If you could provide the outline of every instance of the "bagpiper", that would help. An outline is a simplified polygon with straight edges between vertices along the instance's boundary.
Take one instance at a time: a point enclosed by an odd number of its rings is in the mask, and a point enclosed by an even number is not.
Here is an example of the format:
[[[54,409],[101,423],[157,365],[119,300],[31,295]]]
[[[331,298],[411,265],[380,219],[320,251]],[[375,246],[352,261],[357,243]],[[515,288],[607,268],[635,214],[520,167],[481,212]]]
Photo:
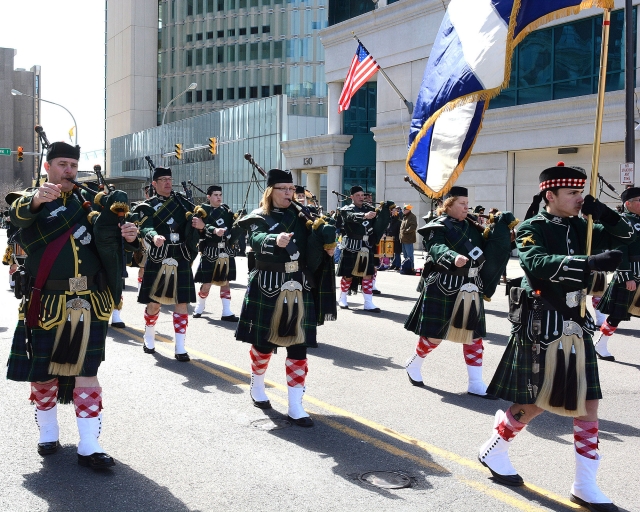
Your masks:
[[[49,179],[38,188],[19,197],[11,206],[11,221],[19,230],[15,237],[27,254],[24,269],[16,283],[18,297],[22,299],[8,363],[7,379],[30,382],[31,393],[29,398],[35,405],[35,417],[40,433],[37,451],[43,456],[55,453],[59,447],[58,405],[73,402],[80,439],[77,449],[78,464],[95,469],[102,469],[115,465],[114,459],[103,450],[98,440],[102,427],[102,390],[97,375],[101,363],[104,359],[107,328],[115,297],[120,297],[123,261],[113,256],[126,240],[125,250],[134,250],[138,230],[133,223],[126,222],[119,228],[117,216],[110,214],[127,202],[125,192],[117,191],[102,199],[103,213],[91,211],[91,202],[77,190],[72,182],[77,176],[80,147],[60,142],[50,144],[44,166]]]
[[[244,235],[244,230],[233,225],[235,215],[228,206],[223,203],[223,195],[222,186],[212,185],[206,190],[208,202],[199,206],[205,214],[200,218],[194,219],[194,226],[200,233],[199,249],[201,254],[200,262],[194,280],[199,283],[203,283],[198,293],[197,303],[193,315],[194,319],[201,317],[212,285],[220,286],[220,297],[222,304],[221,321],[238,322],[238,317],[230,310],[231,296],[230,282],[236,279],[235,245],[240,236]]]
[[[512,280],[509,295],[512,333],[504,354],[487,391],[514,404],[505,411],[496,412],[492,435],[480,448],[478,458],[491,472],[497,482],[512,486],[523,485],[523,480],[511,463],[508,452],[512,441],[533,419],[545,410],[573,418],[574,452],[576,465],[570,500],[591,510],[602,511],[618,510],[599,488],[596,482],[596,475],[600,462],[598,451],[598,403],[602,396],[599,381],[596,353],[591,338],[595,327],[589,313],[581,314],[583,300],[594,271],[614,271],[622,259],[620,251],[600,252],[623,241],[630,241],[633,231],[619,214],[591,196],[582,197],[586,178],[584,170],[559,164],[544,170],[539,177],[539,191],[527,213],[526,219],[518,230],[516,240],[520,263],[525,275],[518,284]],[[594,256],[586,256],[587,221],[579,216],[580,212],[600,222],[592,227]],[[543,199],[546,207],[538,214],[539,205]]]
[[[291,202],[295,191],[290,172],[272,168],[267,174],[267,184],[260,207],[238,221],[249,233],[249,244],[255,253],[256,267],[250,272],[247,288],[235,337],[241,341],[250,343],[251,373],[250,395],[255,407],[270,410],[271,405],[265,390],[265,375],[273,350],[284,346],[288,352],[285,363],[288,394],[288,419],[301,427],[310,427],[314,424],[302,404],[308,370],[307,349],[317,347],[317,326],[323,321],[318,314],[320,303],[314,295],[313,286],[322,286],[322,281],[314,283],[314,274],[321,266],[326,254],[330,259],[335,249],[335,228],[321,219],[313,220],[301,217],[298,207]],[[327,290],[319,290],[320,295],[328,295],[335,309],[335,280]]]
[[[172,174],[170,168],[155,167],[152,184],[157,194],[136,207],[140,219],[139,229],[147,249],[147,259],[137,302],[146,304],[144,315],[145,327],[143,349],[146,354],[155,354],[155,325],[158,319],[161,305],[174,305],[173,320],[175,339],[175,359],[181,362],[186,362],[190,359],[185,347],[185,341],[188,324],[188,314],[187,305],[195,301],[195,289],[191,265],[197,254],[198,232],[193,225],[197,219],[193,217],[193,206],[179,193],[174,193],[172,189]]]
[[[607,316],[594,338],[595,348],[597,356],[602,360],[611,361],[615,360],[614,356],[609,352],[607,344],[609,339],[614,333],[621,322],[630,320],[632,316],[640,317],[640,188],[635,187],[624,190],[621,196],[624,209],[622,216],[634,230],[633,242],[628,245],[622,244],[617,248],[622,251],[623,257],[621,265],[616,271],[612,280],[596,309]]]

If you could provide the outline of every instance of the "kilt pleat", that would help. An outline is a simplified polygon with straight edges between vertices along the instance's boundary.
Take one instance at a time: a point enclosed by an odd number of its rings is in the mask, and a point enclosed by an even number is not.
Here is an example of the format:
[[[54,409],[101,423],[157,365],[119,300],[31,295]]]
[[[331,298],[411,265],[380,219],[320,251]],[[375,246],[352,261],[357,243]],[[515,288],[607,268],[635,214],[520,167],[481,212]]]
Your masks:
[[[178,261],[178,269],[177,276],[178,280],[177,287],[177,303],[192,303],[196,301],[196,295],[193,275],[190,261],[186,260],[182,255],[179,248],[175,246],[171,246],[167,254],[166,258],[173,258]],[[146,263],[141,286],[138,298],[138,303],[149,304],[152,300],[149,295],[157,274],[162,266],[161,262],[157,263],[148,258]]]
[[[356,261],[358,253],[356,252],[349,251],[343,248],[341,252],[336,275],[339,276],[351,277]],[[366,274],[364,275],[373,275],[374,271],[374,259],[373,252],[370,251]]]
[[[215,266],[215,261],[209,261],[206,257],[202,256],[194,278],[194,282],[201,283],[211,283]],[[228,281],[236,281],[236,263],[234,257],[229,257],[229,266]]]
[[[260,271],[254,269],[249,275],[248,283],[238,324],[235,335],[236,339],[270,350],[279,347],[268,341],[271,321],[275,309],[276,297],[267,297],[261,290],[258,282]],[[302,324],[305,334],[305,347],[317,347],[317,341],[316,336],[317,332],[315,306],[312,291],[303,286],[304,318]],[[294,279],[301,283],[301,273],[286,274],[287,279]]]
[[[625,282],[619,282],[615,277],[610,283],[601,300],[597,307],[597,310],[614,318],[623,321],[627,321],[631,319],[628,309],[632,302],[636,292],[627,290]]]

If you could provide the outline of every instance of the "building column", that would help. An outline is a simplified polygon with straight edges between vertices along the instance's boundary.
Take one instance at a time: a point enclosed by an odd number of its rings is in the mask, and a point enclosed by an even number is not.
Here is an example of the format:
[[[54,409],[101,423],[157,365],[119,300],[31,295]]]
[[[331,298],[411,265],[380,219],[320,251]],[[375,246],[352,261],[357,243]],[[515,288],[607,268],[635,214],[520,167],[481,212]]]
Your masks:
[[[340,204],[336,195],[331,192],[334,190],[342,193],[342,166],[334,165],[329,165],[327,168],[327,211],[336,210],[340,205]]]
[[[378,203],[382,201],[386,200],[386,161],[376,161],[376,187],[375,202]]]
[[[312,172],[314,173],[307,173],[307,184],[306,188],[314,195],[320,200],[320,173]]]
[[[292,169],[291,171],[294,185],[302,185],[302,171],[298,169]]]
[[[332,82],[328,84],[328,135],[337,135],[342,134],[342,120],[343,116],[342,113],[338,113],[338,103],[343,84],[339,82]]]

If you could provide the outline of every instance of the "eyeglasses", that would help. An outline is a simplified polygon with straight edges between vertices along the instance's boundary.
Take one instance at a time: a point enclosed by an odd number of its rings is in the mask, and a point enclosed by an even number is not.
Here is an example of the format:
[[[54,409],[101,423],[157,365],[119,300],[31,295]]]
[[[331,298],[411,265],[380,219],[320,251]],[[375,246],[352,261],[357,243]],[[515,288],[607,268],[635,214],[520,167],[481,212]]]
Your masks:
[[[171,182],[172,180],[172,178],[170,177],[161,177],[156,180],[156,182],[162,183],[165,182]]]
[[[639,202],[640,202],[640,198],[633,198],[635,199],[631,199],[626,202],[632,203]]]
[[[295,187],[273,187],[274,190],[278,190],[287,192],[295,193]]]

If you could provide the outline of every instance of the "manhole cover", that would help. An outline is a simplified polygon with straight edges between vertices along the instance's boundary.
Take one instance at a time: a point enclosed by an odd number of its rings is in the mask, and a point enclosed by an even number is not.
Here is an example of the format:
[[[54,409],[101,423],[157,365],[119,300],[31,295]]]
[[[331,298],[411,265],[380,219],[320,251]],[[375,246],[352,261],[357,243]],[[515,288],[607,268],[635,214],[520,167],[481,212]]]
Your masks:
[[[263,430],[276,430],[290,427],[291,423],[287,420],[283,419],[278,419],[264,418],[251,422],[251,425],[256,428]]]
[[[411,483],[410,477],[405,474],[399,472],[385,471],[372,471],[361,474],[359,478],[361,481],[377,487],[388,489],[397,489],[410,487]]]

